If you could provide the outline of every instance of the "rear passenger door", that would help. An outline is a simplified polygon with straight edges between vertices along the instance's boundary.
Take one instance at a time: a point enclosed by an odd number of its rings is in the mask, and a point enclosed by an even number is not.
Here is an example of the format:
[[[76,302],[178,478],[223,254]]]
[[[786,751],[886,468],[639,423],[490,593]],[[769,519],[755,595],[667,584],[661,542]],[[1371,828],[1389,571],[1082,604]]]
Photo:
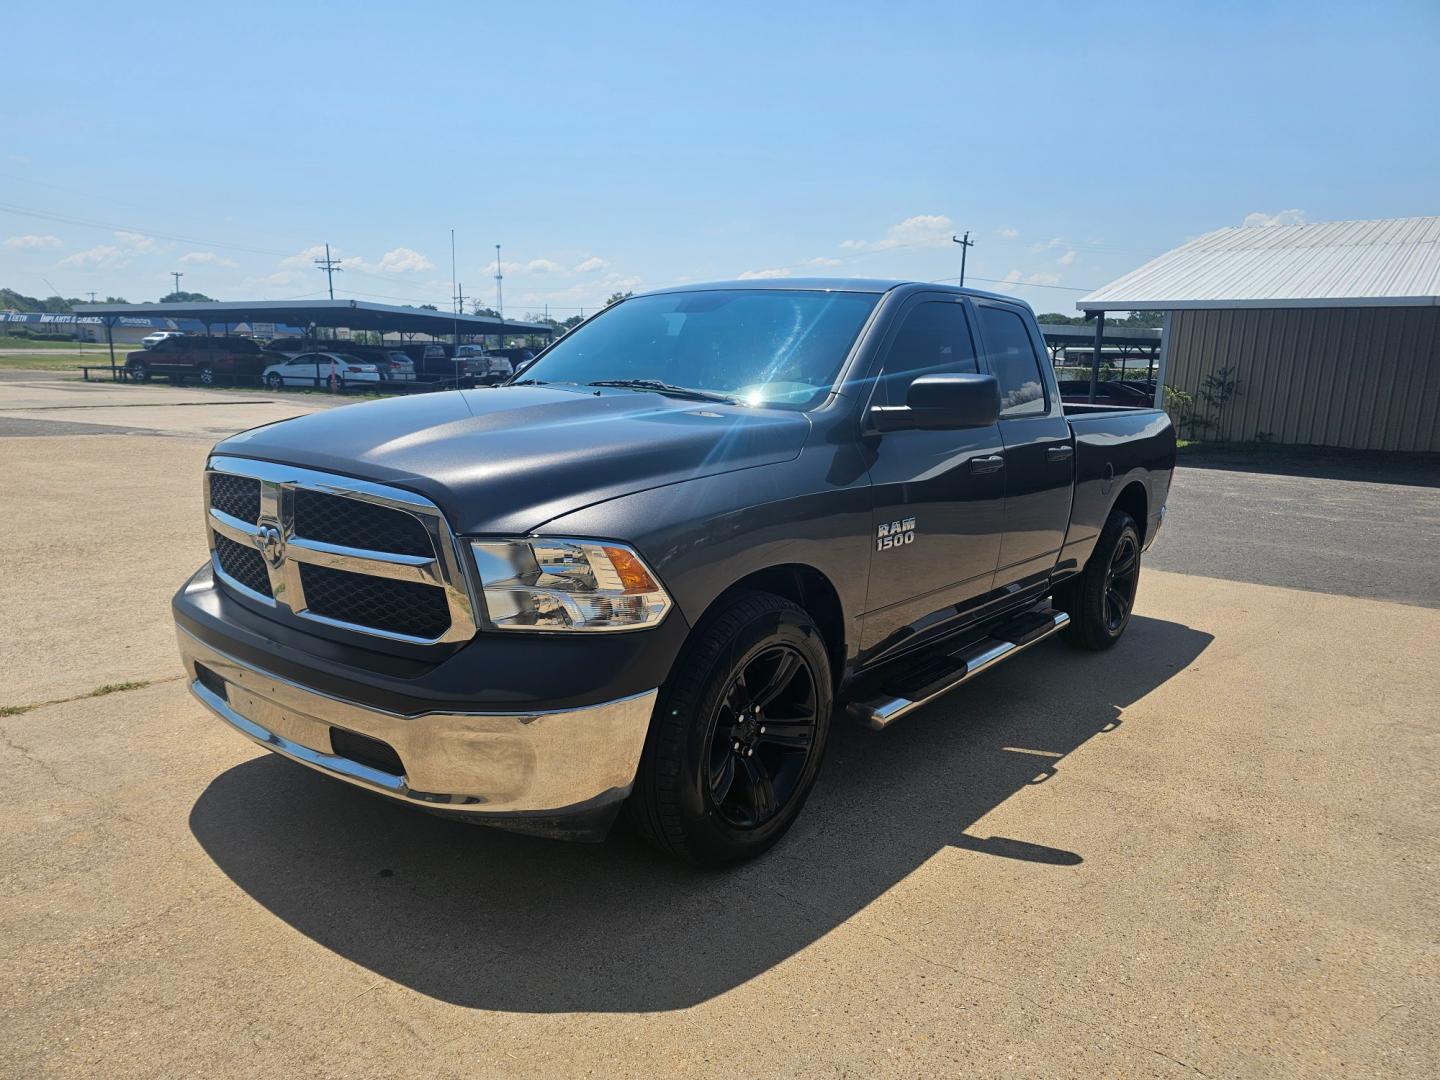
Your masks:
[[[1073,492],[1074,454],[1072,434],[1061,403],[1044,374],[1044,348],[1033,327],[1033,320],[1023,309],[1003,302],[975,299],[984,367],[998,379],[1001,397],[1000,436],[1004,446],[1006,487],[1003,536],[994,584],[997,589],[1007,588],[1017,593],[1046,583],[1056,564],[1069,520]]]

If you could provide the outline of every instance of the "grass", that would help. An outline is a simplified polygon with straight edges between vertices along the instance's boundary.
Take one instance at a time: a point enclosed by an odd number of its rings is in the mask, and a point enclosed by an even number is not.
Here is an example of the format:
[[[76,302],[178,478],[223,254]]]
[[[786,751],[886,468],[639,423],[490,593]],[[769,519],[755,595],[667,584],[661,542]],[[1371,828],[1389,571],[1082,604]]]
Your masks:
[[[153,684],[155,680],[132,680],[124,682],[105,684],[85,693],[66,698],[19,705],[0,706],[0,717],[8,717],[17,716],[44,707],[84,699],[106,696],[110,694],[143,688]],[[160,680],[166,682],[173,681],[181,675],[170,679]]]
[[[41,371],[78,370],[83,366],[109,366],[108,352],[88,352],[84,354],[52,350],[48,352],[18,353],[0,353],[0,370],[36,370]],[[117,366],[123,362],[117,351]]]
[[[81,342],[71,341],[40,340],[27,337],[0,334],[0,348],[15,348],[19,349],[75,351],[80,347]],[[85,348],[93,350],[104,348],[104,344],[97,344],[93,342],[85,342]]]

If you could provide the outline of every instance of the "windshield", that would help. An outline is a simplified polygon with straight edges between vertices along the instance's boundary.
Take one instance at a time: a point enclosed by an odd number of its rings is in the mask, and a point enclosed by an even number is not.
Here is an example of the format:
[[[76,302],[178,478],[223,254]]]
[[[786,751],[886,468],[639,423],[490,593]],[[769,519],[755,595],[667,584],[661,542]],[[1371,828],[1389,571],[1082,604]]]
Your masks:
[[[635,380],[726,395],[747,404],[806,408],[818,403],[829,391],[863,323],[879,299],[879,294],[823,291],[730,289],[650,295],[624,301],[566,336],[524,370],[524,381],[583,384]]]

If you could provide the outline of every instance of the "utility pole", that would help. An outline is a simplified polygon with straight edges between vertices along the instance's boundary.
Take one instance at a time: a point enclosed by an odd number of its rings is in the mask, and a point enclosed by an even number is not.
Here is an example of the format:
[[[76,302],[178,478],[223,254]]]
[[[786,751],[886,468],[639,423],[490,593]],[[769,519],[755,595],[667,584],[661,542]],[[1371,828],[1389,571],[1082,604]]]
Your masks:
[[[317,266],[327,274],[327,282],[330,301],[334,300],[333,281],[333,273],[341,272],[341,259],[331,259],[328,241],[325,245],[325,258],[313,260]]]
[[[458,317],[459,312],[458,307],[459,286],[456,277],[456,262],[455,229],[450,229],[451,237],[452,259],[452,288],[457,298],[456,302],[457,306],[453,313],[452,324],[452,332],[453,344],[458,349],[459,342]],[[459,363],[458,356],[455,360],[455,369],[458,382]]]
[[[171,275],[174,280],[174,293],[178,294],[180,292],[179,279],[183,276],[183,272],[171,272]]]
[[[96,291],[88,291],[90,299],[90,303],[93,304],[96,302]]]
[[[966,230],[963,239],[952,235],[952,241],[958,244],[962,245],[962,262],[961,273],[959,283],[962,288],[964,286],[966,269],[966,257],[968,253],[968,248],[974,245],[975,242],[970,240],[970,231]]]
[[[463,291],[463,283],[458,283],[456,287],[456,294],[453,298],[455,305],[455,310],[460,313],[464,313],[465,297]]]
[[[496,307],[497,314],[503,320],[503,304],[502,289],[503,275],[501,267],[501,245],[496,243],[496,294],[497,298]]]

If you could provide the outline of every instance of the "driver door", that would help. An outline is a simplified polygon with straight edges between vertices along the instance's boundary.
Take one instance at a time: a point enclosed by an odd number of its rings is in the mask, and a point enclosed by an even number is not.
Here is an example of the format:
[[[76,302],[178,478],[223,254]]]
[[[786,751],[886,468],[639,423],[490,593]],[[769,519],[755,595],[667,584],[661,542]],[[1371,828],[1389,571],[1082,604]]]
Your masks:
[[[983,602],[991,588],[1001,545],[1005,493],[1004,454],[998,423],[987,427],[956,430],[865,431],[862,437],[873,455],[870,473],[873,494],[871,574],[862,631],[862,662],[867,664],[945,633]],[[871,403],[903,406],[910,383],[920,375],[979,372],[975,340],[966,299],[950,292],[916,296],[895,320]]]

